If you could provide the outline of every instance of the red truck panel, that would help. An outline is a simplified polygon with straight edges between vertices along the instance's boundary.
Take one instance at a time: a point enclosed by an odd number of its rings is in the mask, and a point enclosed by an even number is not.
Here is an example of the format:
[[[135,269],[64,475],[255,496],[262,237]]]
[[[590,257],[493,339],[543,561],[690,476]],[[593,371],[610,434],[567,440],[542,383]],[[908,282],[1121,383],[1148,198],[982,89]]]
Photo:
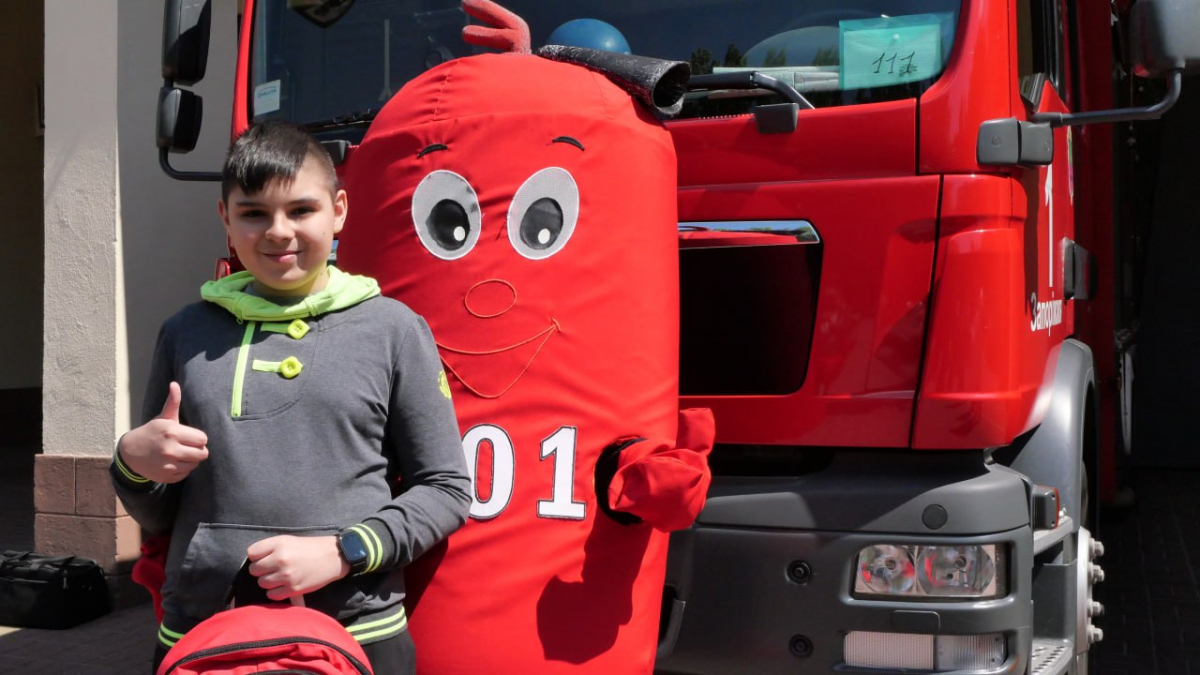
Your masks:
[[[983,121],[1011,116],[1012,102],[1019,100],[1016,64],[1009,62],[1009,54],[1015,54],[1015,28],[1010,30],[1010,22],[1015,24],[1015,10],[1010,14],[1008,3],[965,0],[956,35],[956,47],[944,73],[920,99],[920,153],[918,171],[923,174],[972,172],[980,170],[975,154],[978,129]]]
[[[679,157],[679,187],[816,180],[850,179],[913,175],[915,168],[916,105],[913,99],[875,104],[799,111],[797,131],[786,134],[760,134],[751,115],[668,122]]]
[[[249,80],[251,51],[253,32],[253,23],[255,0],[244,0],[244,4],[239,16],[240,20],[237,65],[234,85],[231,139],[236,139],[249,125]]]
[[[1040,170],[1029,170],[1026,182],[991,176],[947,176],[944,181],[937,263],[927,349],[912,443],[914,448],[942,449],[1004,446],[1044,417],[1059,346],[1072,329],[1069,303],[1062,302],[1061,254],[1053,267],[1055,279],[1051,285],[1042,240],[1048,236],[1048,209],[1041,198]],[[1058,217],[1069,211],[1067,190],[1055,188],[1054,210]],[[1056,234],[1054,250],[1060,253],[1064,233]]]
[[[1098,280],[1118,280],[1115,243],[1121,235],[1114,230],[1113,125],[1080,126],[1075,131],[1076,182],[1081,199],[1077,207],[1077,240],[1095,257]],[[1116,492],[1116,439],[1120,431],[1117,420],[1118,392],[1117,354],[1113,345],[1113,336],[1117,328],[1116,312],[1120,301],[1116,283],[1101,283],[1094,299],[1078,307],[1078,337],[1089,345],[1094,352],[1101,420],[1099,473],[1101,500],[1112,500]],[[1078,20],[1079,100],[1074,103],[1079,110],[1100,110],[1113,108],[1111,8],[1107,5],[1082,3],[1076,6]]]

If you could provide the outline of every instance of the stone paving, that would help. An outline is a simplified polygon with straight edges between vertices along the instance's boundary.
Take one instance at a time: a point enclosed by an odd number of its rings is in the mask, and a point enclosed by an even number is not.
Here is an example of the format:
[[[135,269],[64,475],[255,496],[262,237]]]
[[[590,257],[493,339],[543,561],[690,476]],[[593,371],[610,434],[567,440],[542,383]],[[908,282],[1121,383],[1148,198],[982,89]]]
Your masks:
[[[1097,599],[1106,605],[1106,613],[1098,622],[1106,637],[1091,653],[1092,672],[1101,675],[1200,675],[1200,531],[1200,471],[1140,470],[1131,475],[1138,501],[1133,507],[1103,512],[1100,537],[1106,544],[1106,555],[1100,560],[1107,578],[1097,589]],[[150,605],[140,605],[65,631],[0,629],[0,675],[141,675],[148,673],[155,620]],[[30,547],[32,528],[12,521],[32,517],[32,490],[27,497],[10,485],[21,485],[21,472],[10,465],[0,475],[0,506],[5,524],[0,530],[0,549]],[[32,463],[25,484],[32,484]]]
[[[1139,469],[1132,475],[1137,501],[1133,508],[1102,513],[1100,536],[1106,547],[1106,555],[1099,561],[1106,573],[1106,580],[1097,587],[1096,598],[1107,607],[1098,624],[1105,632],[1105,639],[1092,650],[1093,669],[1102,675],[1200,675],[1200,496],[1200,472]]]
[[[146,604],[118,612],[64,631],[26,629],[4,632],[9,629],[0,628],[0,675],[146,675],[150,672],[153,646],[152,642],[156,624],[152,606]]]

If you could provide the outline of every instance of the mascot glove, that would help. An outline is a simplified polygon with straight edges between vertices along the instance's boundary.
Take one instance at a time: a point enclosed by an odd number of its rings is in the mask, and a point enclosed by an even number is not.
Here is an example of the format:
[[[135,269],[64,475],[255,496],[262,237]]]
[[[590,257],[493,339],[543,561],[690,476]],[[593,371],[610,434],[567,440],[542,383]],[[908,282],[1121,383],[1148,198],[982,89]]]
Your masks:
[[[715,422],[711,411],[707,409],[680,410],[677,438],[674,443],[662,439],[626,438],[616,441],[604,450],[596,468],[596,487],[601,509],[616,521],[625,524],[645,522],[660,530],[669,532],[690,527],[703,507],[711,476],[707,460],[715,438]]]

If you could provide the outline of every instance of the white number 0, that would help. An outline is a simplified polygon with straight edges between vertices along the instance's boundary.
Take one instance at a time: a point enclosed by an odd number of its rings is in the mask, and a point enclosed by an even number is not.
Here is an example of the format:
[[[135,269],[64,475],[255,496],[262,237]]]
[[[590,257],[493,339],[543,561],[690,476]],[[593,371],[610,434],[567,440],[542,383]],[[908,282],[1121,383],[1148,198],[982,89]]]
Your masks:
[[[472,500],[470,516],[479,520],[488,520],[500,515],[508,506],[513,495],[515,480],[515,448],[505,429],[494,425],[480,425],[470,429],[463,437],[463,448],[472,485]],[[573,499],[577,431],[575,427],[564,426],[542,441],[540,459],[555,458],[551,499],[537,501],[537,513],[539,517],[582,521],[586,513],[586,504]],[[479,498],[477,471],[479,449],[484,441],[492,446],[492,477],[490,495],[486,501]]]

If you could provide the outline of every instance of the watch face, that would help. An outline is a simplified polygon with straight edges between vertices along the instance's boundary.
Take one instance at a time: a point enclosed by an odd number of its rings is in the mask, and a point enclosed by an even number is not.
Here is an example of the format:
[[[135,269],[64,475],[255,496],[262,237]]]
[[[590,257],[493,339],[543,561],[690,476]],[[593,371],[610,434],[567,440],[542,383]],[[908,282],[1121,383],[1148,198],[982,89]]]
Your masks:
[[[368,554],[365,545],[361,536],[354,532],[345,532],[340,537],[339,542],[342,552],[348,563],[353,564],[364,562],[367,558]]]

